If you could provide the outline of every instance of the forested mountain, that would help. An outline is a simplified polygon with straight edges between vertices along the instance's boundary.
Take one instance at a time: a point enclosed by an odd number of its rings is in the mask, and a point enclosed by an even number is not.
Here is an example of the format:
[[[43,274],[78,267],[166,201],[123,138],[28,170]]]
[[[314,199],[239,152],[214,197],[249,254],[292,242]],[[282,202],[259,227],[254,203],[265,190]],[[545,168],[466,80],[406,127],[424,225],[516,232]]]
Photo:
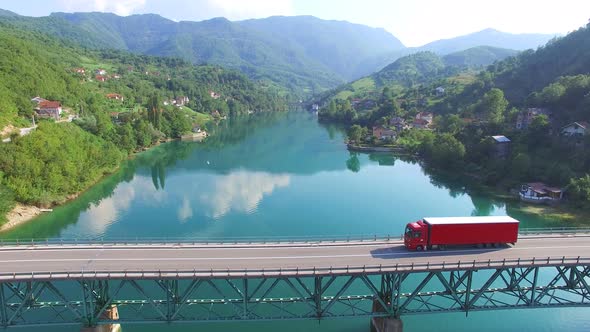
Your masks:
[[[315,94],[377,71],[402,56],[419,51],[432,51],[441,55],[482,45],[511,48],[518,50],[536,46],[551,38],[545,35],[512,35],[489,29],[475,34],[432,43],[419,48],[407,48],[396,38],[384,30],[341,21],[328,21],[309,16],[287,17],[274,17],[234,22],[219,18],[198,22],[175,22],[154,14],[138,15],[123,17],[108,13],[55,13],[47,17],[34,18],[20,16],[7,11],[0,19],[25,28],[51,34],[93,48],[112,48],[150,55],[179,57],[194,63],[209,63],[240,70],[251,78],[282,88],[284,94],[300,96]]]
[[[418,48],[424,51],[430,51],[443,55],[456,52],[483,45],[501,48],[517,50],[535,49],[543,45],[555,35],[539,34],[512,34],[503,32],[493,29],[487,29],[470,34],[449,39],[445,39],[432,42]]]
[[[517,50],[507,49],[488,46],[478,46],[443,56],[443,60],[446,65],[452,66],[474,68],[479,68],[487,66],[497,61],[502,60],[508,57],[513,56],[519,53]]]
[[[272,17],[265,19],[250,20],[239,22],[240,25],[258,30],[262,33],[266,32],[278,39],[294,45],[301,49],[305,56],[316,60],[345,79],[351,80],[370,73],[377,68],[364,64],[364,60],[369,58],[406,48],[399,40],[385,30],[372,28],[362,25],[339,21],[331,21],[323,20],[310,16],[301,16],[297,17]]]
[[[404,47],[398,40],[383,30],[345,22],[319,20],[313,17],[273,17],[266,19],[231,22],[223,18],[219,18],[198,22],[175,22],[156,15],[135,15],[123,17],[107,13],[55,13],[50,16],[41,18],[15,17],[4,17],[14,24],[64,37],[88,47],[108,47],[151,55],[180,57],[195,63],[210,63],[240,70],[253,79],[270,82],[285,89],[285,93],[308,94],[331,88],[348,80],[371,72],[375,68],[367,68],[364,59]]]

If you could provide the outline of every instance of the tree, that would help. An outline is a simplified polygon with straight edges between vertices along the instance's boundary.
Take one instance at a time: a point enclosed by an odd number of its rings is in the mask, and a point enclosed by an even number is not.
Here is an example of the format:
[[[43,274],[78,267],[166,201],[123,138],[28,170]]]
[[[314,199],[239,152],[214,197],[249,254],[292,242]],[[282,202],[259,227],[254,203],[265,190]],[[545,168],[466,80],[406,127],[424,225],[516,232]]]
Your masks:
[[[358,143],[363,136],[363,129],[360,125],[356,125],[351,126],[348,132],[348,134],[349,140],[354,141],[352,142]]]
[[[436,138],[431,146],[426,147],[433,162],[438,166],[442,168],[454,168],[461,164],[465,155],[465,146],[452,135],[447,133],[435,136]]]
[[[578,178],[572,178],[567,188],[569,192],[570,197],[573,202],[577,203],[578,206],[586,208],[590,208],[590,175],[586,174],[584,177]]]
[[[161,107],[161,102],[160,98],[158,94],[154,93],[150,98],[148,104],[147,110],[148,114],[148,121],[152,124],[154,128],[160,130],[161,112],[162,112]]]
[[[512,159],[511,166],[511,170],[510,175],[515,179],[521,180],[525,180],[527,176],[531,166],[531,161],[529,157],[526,153],[519,153]]]
[[[508,101],[505,99],[503,91],[497,88],[493,88],[485,94],[482,101],[480,105],[480,109],[487,115],[488,121],[494,124],[499,124],[503,122],[504,118],[504,114],[508,105]]]

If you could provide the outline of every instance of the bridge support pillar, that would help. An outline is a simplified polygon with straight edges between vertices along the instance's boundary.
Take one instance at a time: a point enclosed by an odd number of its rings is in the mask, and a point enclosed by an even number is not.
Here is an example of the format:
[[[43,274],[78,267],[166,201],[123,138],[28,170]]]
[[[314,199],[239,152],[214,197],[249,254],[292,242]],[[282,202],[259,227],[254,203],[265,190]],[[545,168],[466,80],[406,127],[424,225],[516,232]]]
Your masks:
[[[101,325],[90,327],[83,327],[80,332],[122,332],[121,324],[104,324],[106,325]],[[102,319],[113,321],[119,320],[118,308],[113,304],[110,308],[106,309],[102,315]]]
[[[373,317],[371,320],[371,332],[403,332],[403,323],[400,318],[386,317]]]

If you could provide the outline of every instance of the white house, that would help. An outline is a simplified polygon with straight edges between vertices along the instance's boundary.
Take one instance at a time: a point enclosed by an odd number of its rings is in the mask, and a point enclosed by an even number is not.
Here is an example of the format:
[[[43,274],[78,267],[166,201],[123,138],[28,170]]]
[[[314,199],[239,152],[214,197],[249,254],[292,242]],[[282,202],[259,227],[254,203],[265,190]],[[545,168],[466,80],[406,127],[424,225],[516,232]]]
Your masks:
[[[561,128],[561,134],[564,136],[572,137],[581,136],[585,136],[589,125],[587,122],[574,122],[572,123],[567,125]]]

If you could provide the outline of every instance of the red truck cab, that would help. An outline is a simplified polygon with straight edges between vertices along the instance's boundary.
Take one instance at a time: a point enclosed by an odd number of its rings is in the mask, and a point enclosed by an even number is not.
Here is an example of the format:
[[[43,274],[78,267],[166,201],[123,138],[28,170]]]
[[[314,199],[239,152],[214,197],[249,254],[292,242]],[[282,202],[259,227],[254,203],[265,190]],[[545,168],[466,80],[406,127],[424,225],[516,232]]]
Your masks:
[[[422,220],[411,223],[408,223],[404,234],[404,243],[405,247],[409,250],[422,250],[427,247],[428,231],[428,227]]]

